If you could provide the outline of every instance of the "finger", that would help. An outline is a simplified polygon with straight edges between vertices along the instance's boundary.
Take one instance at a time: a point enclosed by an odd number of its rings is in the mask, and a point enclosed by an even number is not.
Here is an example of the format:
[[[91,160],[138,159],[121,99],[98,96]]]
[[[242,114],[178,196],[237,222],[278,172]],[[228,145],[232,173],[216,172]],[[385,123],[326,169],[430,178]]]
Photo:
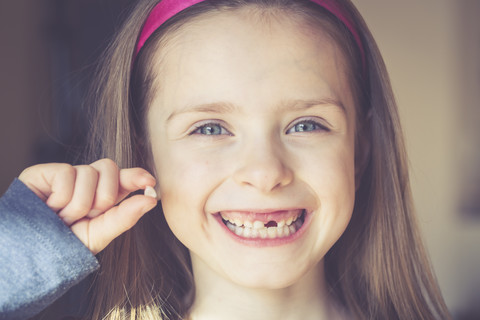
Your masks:
[[[71,229],[78,238],[95,254],[102,250],[114,239],[124,232],[128,230],[135,225],[140,218],[147,212],[154,208],[157,203],[156,199],[147,196],[139,195],[135,195],[125,200],[116,206],[95,218],[91,219],[83,219],[72,225]]]
[[[124,199],[127,195],[137,190],[144,189],[148,186],[153,187],[156,183],[156,179],[149,173],[145,169],[139,168],[120,169],[119,182],[119,198],[116,200],[120,201]]]
[[[52,169],[56,171],[50,176],[47,175],[51,172],[45,172],[45,177],[50,180],[51,192],[46,201],[47,206],[49,206],[56,213],[69,204],[72,199],[74,193],[74,189],[77,172],[74,167],[68,164],[57,164],[56,166],[52,166]]]
[[[79,166],[75,166],[76,173],[76,177],[72,199],[58,214],[61,219],[69,226],[78,220],[86,216],[91,209],[96,191],[98,178],[98,172],[92,167],[88,165],[83,165]]]
[[[119,186],[119,169],[115,162],[109,159],[103,159],[95,162],[90,165],[98,171],[98,179],[96,191],[91,211],[87,215],[87,217],[92,218],[97,216],[101,213],[104,212],[114,206],[117,202]]]
[[[56,212],[67,205],[70,201],[73,194],[74,184],[76,175],[76,171],[71,165],[62,163],[50,163],[46,164],[41,164],[30,167],[26,169],[19,175],[18,179],[21,181],[41,199],[54,211]]]

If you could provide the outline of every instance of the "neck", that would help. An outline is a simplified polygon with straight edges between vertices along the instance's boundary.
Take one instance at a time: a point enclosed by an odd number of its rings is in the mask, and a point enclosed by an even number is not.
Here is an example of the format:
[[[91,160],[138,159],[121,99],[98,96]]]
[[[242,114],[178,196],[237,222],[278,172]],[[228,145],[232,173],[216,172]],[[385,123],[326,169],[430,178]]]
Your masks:
[[[249,319],[253,320],[260,319],[264,320],[275,319],[301,320],[314,319],[341,319],[329,297],[326,289],[323,265],[323,261],[319,262],[317,266],[304,275],[295,283],[285,288],[277,289],[250,288],[239,285],[219,275],[192,253],[192,263],[196,288],[195,301],[190,312],[190,320],[215,319]]]

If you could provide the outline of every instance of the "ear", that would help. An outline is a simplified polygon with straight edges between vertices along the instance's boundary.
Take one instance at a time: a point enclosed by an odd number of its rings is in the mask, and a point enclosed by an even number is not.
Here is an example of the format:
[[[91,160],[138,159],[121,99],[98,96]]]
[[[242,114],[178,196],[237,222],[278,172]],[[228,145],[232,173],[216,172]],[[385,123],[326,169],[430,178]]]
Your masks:
[[[148,155],[145,157],[139,158],[139,163],[136,163],[145,169],[157,179],[157,183],[155,187],[148,189],[148,195],[155,198],[160,201],[161,197],[161,194],[158,182],[157,174],[155,168],[156,168],[154,163],[152,150],[151,149],[150,139],[147,134],[144,133],[143,135],[136,135],[134,147],[134,154],[143,155]],[[146,189],[144,194],[147,195]]]

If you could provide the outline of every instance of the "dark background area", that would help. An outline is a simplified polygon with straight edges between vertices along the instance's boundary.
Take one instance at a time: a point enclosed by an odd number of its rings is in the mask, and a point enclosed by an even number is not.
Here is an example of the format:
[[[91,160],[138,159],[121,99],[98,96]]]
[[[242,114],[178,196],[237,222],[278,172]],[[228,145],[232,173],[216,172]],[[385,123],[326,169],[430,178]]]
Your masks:
[[[0,0],[0,109],[0,195],[4,192],[12,180],[25,168],[33,164],[48,162],[67,162],[74,163],[81,159],[87,131],[86,107],[81,104],[94,70],[95,62],[133,1],[124,0]]]

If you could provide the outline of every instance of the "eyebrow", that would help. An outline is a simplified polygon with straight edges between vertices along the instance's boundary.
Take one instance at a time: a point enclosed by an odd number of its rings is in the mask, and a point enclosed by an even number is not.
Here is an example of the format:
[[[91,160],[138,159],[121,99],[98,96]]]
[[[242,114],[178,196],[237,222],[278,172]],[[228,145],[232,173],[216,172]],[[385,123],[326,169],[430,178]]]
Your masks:
[[[290,111],[299,111],[308,109],[317,106],[334,106],[339,108],[342,112],[346,114],[346,109],[340,101],[332,98],[323,98],[321,99],[303,100],[301,99],[284,101],[273,109],[275,112]],[[227,102],[220,101],[216,102],[196,105],[189,105],[179,110],[172,112],[167,119],[168,122],[178,115],[185,113],[193,113],[197,112],[204,113],[227,114],[240,110],[237,105]]]
[[[301,100],[302,99],[296,100],[291,100],[287,101],[280,106],[279,111],[288,110],[298,111],[311,108],[317,106],[334,106],[339,108],[342,112],[346,114],[346,109],[344,105],[338,100],[333,98],[321,98],[323,99]]]
[[[239,108],[235,105],[230,103],[224,102],[215,102],[213,103],[209,103],[197,105],[192,105],[194,106],[189,105],[179,110],[176,110],[171,113],[167,119],[167,123],[176,116],[180,114],[187,113],[201,112],[202,113],[211,113],[224,114],[234,112]]]

